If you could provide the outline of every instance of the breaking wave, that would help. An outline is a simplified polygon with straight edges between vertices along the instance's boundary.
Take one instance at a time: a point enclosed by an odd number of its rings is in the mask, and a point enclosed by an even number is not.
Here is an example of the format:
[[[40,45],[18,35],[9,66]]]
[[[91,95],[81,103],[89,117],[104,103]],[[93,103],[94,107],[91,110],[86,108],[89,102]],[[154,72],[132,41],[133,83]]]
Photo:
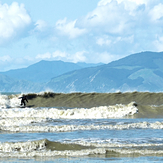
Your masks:
[[[31,141],[25,142],[13,142],[1,143],[0,146],[0,157],[32,157],[41,156],[39,157],[46,156],[50,157],[53,156],[80,156],[94,154],[103,154],[106,152],[105,150],[100,148],[98,149],[90,147],[74,144],[65,144],[57,142],[53,142],[46,139],[42,139],[44,140]]]
[[[42,139],[42,140],[29,141],[25,142],[10,142],[0,143],[0,157],[24,157],[22,158],[29,157],[39,157],[66,156],[79,156],[100,155],[120,155],[118,154],[124,155],[137,154],[142,156],[145,155],[152,155],[150,156],[157,155],[162,155],[163,153],[163,152],[162,148],[163,144],[145,143],[147,144],[128,144],[110,143],[104,143],[100,144],[99,142],[90,143],[86,142],[76,142],[72,143],[62,142],[56,142],[50,141],[46,139]]]
[[[18,95],[12,95],[14,94],[10,95],[1,95],[0,93],[0,109],[4,109],[2,108],[6,109],[4,108],[18,107],[20,104],[20,99],[18,99]]]
[[[47,108],[31,108],[19,109],[21,108],[0,109],[0,117],[4,118],[7,117],[11,118],[20,117],[31,117],[44,118],[63,119],[91,119],[110,118],[118,118],[122,117],[136,114],[138,111],[138,109],[136,107],[134,102],[129,103],[131,104],[126,105],[118,104],[120,105],[108,106],[102,106],[90,108],[81,108],[67,109]]]

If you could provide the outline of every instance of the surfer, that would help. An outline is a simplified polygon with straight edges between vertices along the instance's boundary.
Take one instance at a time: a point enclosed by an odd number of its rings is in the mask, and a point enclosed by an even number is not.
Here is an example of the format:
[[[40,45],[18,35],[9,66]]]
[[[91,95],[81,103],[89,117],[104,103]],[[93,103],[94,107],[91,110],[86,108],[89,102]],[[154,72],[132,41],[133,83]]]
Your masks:
[[[25,101],[28,102],[27,98],[24,94],[23,96],[18,99],[21,99],[21,107],[24,103],[24,108],[26,105]]]

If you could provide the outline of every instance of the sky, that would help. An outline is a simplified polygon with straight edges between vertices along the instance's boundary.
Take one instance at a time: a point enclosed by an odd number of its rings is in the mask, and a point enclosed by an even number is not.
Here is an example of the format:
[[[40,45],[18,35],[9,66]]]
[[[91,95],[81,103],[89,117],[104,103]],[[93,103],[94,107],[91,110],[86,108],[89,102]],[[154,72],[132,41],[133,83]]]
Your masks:
[[[158,52],[163,51],[163,0],[45,0],[0,0],[0,71],[6,71],[12,69],[22,68],[43,60],[47,60],[51,61],[56,60],[61,60],[67,62],[105,63],[111,62],[132,54],[144,51],[153,51]]]

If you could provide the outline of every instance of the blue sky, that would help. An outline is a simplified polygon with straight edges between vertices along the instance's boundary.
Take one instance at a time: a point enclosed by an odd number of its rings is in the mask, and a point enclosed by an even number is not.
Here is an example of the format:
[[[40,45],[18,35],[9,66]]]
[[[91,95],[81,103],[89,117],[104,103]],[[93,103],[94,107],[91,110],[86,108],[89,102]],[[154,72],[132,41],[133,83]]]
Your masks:
[[[163,51],[163,0],[58,0],[14,0],[0,0],[0,71],[5,71],[11,69],[26,67],[41,60],[61,60],[71,62],[79,62],[96,63],[100,62],[107,63],[121,58],[131,54],[143,51]]]

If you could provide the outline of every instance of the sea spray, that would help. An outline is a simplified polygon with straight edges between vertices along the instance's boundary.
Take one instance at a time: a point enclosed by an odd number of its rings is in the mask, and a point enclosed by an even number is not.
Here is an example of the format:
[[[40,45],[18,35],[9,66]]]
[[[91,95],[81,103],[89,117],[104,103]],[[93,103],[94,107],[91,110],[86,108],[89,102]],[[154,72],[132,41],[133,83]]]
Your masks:
[[[4,109],[8,108],[17,107],[20,105],[20,99],[18,99],[18,95],[0,95],[0,109]]]

